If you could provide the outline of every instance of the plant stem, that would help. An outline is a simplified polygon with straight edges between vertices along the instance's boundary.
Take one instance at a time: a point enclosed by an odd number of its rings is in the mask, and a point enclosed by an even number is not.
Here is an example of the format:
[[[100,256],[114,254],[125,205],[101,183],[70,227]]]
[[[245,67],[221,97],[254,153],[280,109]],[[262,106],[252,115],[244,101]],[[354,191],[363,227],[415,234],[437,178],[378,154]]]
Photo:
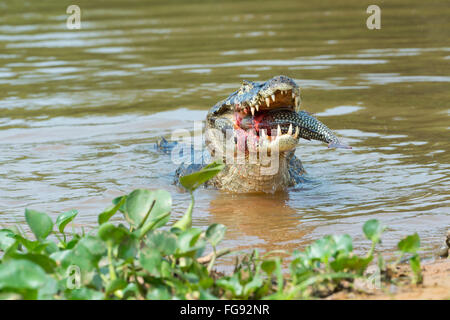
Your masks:
[[[108,243],[107,248],[108,259],[109,265],[109,271],[111,281],[116,279],[116,275],[113,264],[112,257],[112,244],[110,243]]]
[[[208,273],[210,273],[213,266],[216,260],[217,255],[216,248],[217,247],[213,246],[213,255],[211,260],[207,268]]]

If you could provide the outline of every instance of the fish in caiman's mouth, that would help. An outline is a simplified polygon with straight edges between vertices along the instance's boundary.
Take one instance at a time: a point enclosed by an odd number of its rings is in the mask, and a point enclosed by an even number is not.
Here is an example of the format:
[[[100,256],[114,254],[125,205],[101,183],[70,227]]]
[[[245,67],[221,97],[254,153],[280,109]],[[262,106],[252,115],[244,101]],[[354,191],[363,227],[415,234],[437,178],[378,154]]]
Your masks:
[[[258,152],[262,147],[269,151],[276,150],[283,152],[295,149],[300,138],[318,140],[328,143],[330,147],[348,147],[342,144],[330,129],[306,111],[300,111],[300,90],[295,81],[285,76],[277,76],[263,83],[244,81],[240,89],[232,94],[226,99],[215,105],[207,115],[208,127],[220,130],[234,140],[236,150]]]

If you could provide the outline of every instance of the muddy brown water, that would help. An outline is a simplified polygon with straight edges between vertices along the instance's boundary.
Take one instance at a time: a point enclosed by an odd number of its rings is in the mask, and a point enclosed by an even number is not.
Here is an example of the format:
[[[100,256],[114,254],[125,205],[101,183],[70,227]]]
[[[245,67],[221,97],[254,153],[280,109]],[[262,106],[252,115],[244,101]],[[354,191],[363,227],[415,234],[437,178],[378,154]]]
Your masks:
[[[302,89],[303,109],[314,113],[348,143],[353,146],[353,150],[331,150],[321,143],[302,141],[297,151],[308,173],[309,182],[282,193],[265,195],[225,193],[213,190],[197,190],[193,225],[204,228],[213,222],[226,224],[228,231],[222,246],[248,250],[300,249],[321,236],[332,233],[347,233],[355,238],[355,248],[362,253],[368,246],[360,230],[366,220],[376,218],[388,226],[381,249],[391,253],[400,237],[419,232],[424,249],[436,248],[450,224],[449,117],[450,9],[446,1],[390,1],[381,3],[381,30],[367,30],[367,1],[221,1],[80,1],[82,29],[66,30],[66,8],[72,1],[19,1],[1,1],[0,34],[0,225],[24,224],[24,208],[31,208],[46,211],[54,218],[63,211],[78,208],[77,226],[96,227],[98,214],[114,197],[137,188],[164,188],[172,193],[174,204],[172,222],[182,216],[190,197],[171,184],[176,166],[169,156],[154,151],[151,146],[159,136],[170,137],[174,129],[193,131],[195,123],[204,119],[208,108],[238,88],[243,79],[262,81],[280,73],[294,78]]]

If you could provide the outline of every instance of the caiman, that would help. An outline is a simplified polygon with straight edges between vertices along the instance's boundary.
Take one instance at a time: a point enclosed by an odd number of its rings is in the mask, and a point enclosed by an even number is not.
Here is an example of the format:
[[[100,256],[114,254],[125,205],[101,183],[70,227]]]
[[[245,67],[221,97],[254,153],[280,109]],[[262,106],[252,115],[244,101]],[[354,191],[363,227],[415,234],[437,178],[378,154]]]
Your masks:
[[[210,158],[221,161],[225,164],[225,168],[215,177],[208,182],[209,186],[232,192],[273,192],[285,189],[302,182],[305,171],[299,158],[294,154],[300,138],[308,140],[317,140],[327,143],[329,147],[351,148],[341,142],[331,130],[308,112],[300,110],[301,94],[299,87],[290,77],[280,75],[261,83],[244,80],[241,87],[227,98],[214,105],[209,111],[206,118],[205,142]],[[182,165],[176,171],[175,180],[184,175],[199,169],[207,163]],[[163,138],[157,143],[158,148],[166,149],[173,145]]]

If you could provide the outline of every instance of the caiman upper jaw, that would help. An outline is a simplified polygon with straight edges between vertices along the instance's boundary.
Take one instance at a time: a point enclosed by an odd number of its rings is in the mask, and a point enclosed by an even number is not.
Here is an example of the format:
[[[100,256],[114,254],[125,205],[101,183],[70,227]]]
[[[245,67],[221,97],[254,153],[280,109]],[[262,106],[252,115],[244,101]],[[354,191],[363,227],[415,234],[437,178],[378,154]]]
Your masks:
[[[257,99],[251,99],[253,100],[248,102],[246,101],[235,105],[235,112],[242,112],[250,114],[253,116],[260,111],[266,111],[281,108],[288,108],[299,112],[300,102],[300,98],[292,88],[287,90],[276,90],[268,94],[267,96],[263,95],[258,95]]]
[[[259,111],[284,107],[290,108],[298,112],[300,108],[300,90],[295,81],[285,76],[279,75],[263,83],[258,83],[244,80],[241,87],[227,98],[214,105],[209,112],[207,118],[210,119],[224,115],[233,111],[242,111],[246,110],[248,114],[253,114]]]
[[[282,107],[289,107],[299,111],[300,105],[300,90],[296,83],[291,79],[285,76],[277,76],[261,84],[248,81],[243,81],[243,85],[241,87],[227,102],[235,106],[237,112],[238,111],[245,110],[253,115],[260,110],[267,110]]]

